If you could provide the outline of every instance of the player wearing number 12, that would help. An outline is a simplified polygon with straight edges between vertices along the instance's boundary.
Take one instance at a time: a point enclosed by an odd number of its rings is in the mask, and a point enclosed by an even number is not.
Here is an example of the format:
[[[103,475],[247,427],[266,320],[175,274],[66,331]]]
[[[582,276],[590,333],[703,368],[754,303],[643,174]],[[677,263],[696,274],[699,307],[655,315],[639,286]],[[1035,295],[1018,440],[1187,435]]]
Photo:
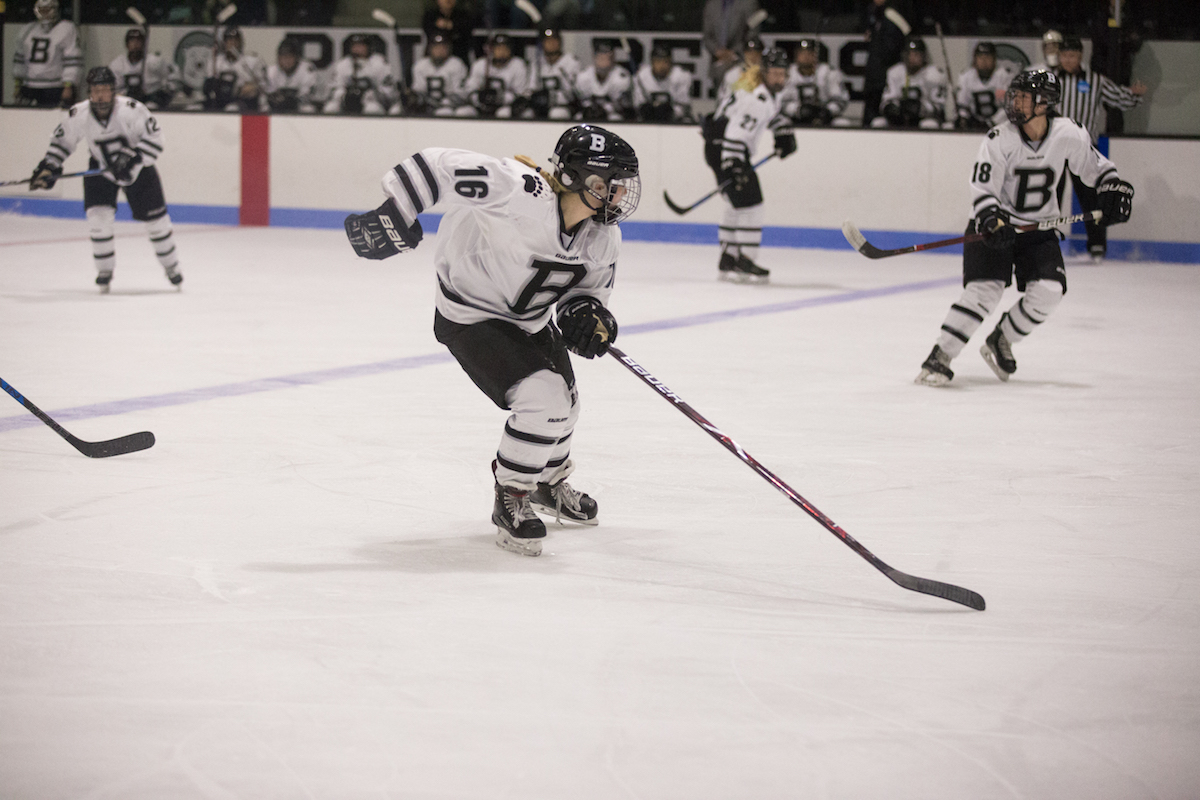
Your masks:
[[[97,277],[96,282],[102,292],[108,292],[115,264],[114,223],[119,190],[124,190],[134,219],[143,221],[158,259],[169,281],[177,287],[182,281],[172,235],[172,225],[155,163],[163,151],[163,134],[155,118],[141,102],[115,93],[116,77],[108,67],[100,66],[90,70],[87,77],[88,99],[71,107],[66,118],[54,131],[45,156],[33,171],[30,190],[51,189],[63,171],[63,164],[82,140],[86,142],[90,153],[89,170],[103,169],[102,174],[84,177],[84,205],[90,231]]]
[[[1058,306],[1068,287],[1057,230],[1037,230],[1017,235],[1014,226],[1042,222],[1062,216],[1060,188],[1069,171],[1090,187],[1097,187],[1103,225],[1128,221],[1131,214],[1133,187],[1119,178],[1116,166],[1094,148],[1087,133],[1071,120],[1052,114],[1062,92],[1056,74],[1041,68],[1021,73],[1011,83],[1005,98],[1006,121],[989,131],[980,147],[971,178],[973,216],[966,234],[984,233],[985,239],[964,245],[962,297],[949,310],[936,343],[915,381],[919,384],[942,387],[954,377],[949,365],[996,307],[1015,274],[1020,299],[1002,315],[980,352],[997,377],[1006,382],[1017,369],[1011,346],[1032,333]]]
[[[614,282],[621,237],[616,224],[633,213],[640,197],[638,161],[633,149],[619,136],[593,125],[576,125],[561,135],[552,156],[553,174],[540,170],[528,158],[500,159],[465,150],[427,148],[406,159],[383,176],[385,202],[375,211],[347,217],[345,227],[356,254],[378,260],[416,248],[424,235],[417,214],[442,211],[434,259],[438,282],[434,336],[449,349],[470,378],[498,407],[510,411],[492,467],[496,484],[493,513],[498,546],[524,555],[539,556],[546,530],[534,507],[578,524],[597,524],[596,500],[573,489],[565,480],[572,472],[571,436],[579,414],[578,395],[568,350],[588,359],[604,354],[617,336],[617,322],[606,307]]]

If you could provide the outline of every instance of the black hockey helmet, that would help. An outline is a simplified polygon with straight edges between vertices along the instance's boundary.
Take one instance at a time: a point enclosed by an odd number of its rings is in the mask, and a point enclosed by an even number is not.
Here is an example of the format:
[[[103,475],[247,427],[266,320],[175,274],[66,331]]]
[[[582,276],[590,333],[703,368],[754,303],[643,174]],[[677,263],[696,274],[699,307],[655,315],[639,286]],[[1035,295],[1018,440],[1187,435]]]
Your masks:
[[[225,29],[222,37],[222,41],[226,41],[230,39],[237,39],[240,43],[243,37],[240,29],[235,25],[231,25]]]
[[[139,27],[127,29],[124,40],[127,47],[131,40],[140,40],[144,43],[146,38],[143,29]]]
[[[659,43],[653,46],[651,54],[651,59],[662,59],[673,60],[672,52],[670,47],[663,43]]]
[[[106,121],[111,114],[113,108],[117,82],[114,74],[108,66],[96,66],[89,70],[85,79],[88,89],[90,107],[93,114],[102,121]],[[91,99],[91,91],[94,86],[109,86],[113,93],[108,101],[96,101]]]
[[[973,56],[988,55],[996,58],[997,52],[994,42],[986,41],[980,41],[973,50]]]
[[[908,38],[904,41],[903,48],[905,53],[912,52],[920,52],[923,56],[927,56],[927,48],[923,38],[917,36],[913,36]]]
[[[598,126],[582,124],[571,127],[560,136],[550,160],[555,169],[554,176],[567,191],[581,193],[586,204],[596,209],[587,199],[588,195],[600,204],[594,218],[602,224],[611,225],[626,219],[634,212],[640,200],[641,187],[638,159],[632,147],[618,135]]]
[[[819,44],[816,39],[810,38],[803,38],[796,44],[796,51],[810,51],[819,53]]]
[[[285,37],[278,46],[277,51],[277,56],[290,55],[296,58],[300,57],[301,51],[299,42],[295,39],[291,37]]]
[[[615,46],[612,40],[606,39],[599,39],[594,42],[593,47],[594,54],[608,53],[611,54],[615,52]]]
[[[1083,46],[1081,38],[1077,36],[1065,36],[1059,46],[1059,52],[1066,51],[1071,51],[1082,52]]]
[[[1036,113],[1027,116],[1019,112],[1015,107],[1016,94],[1020,92],[1028,93],[1033,97],[1033,108],[1045,103],[1047,116],[1053,111],[1061,96],[1061,83],[1053,71],[1043,68],[1022,72],[1011,81],[1005,96],[1005,111],[1008,118],[1013,124],[1020,126],[1029,121]]]
[[[556,39],[561,41],[561,32],[556,28],[546,28],[541,31],[539,37],[541,40],[552,39]]]
[[[764,70],[774,67],[779,67],[787,69],[789,65],[789,60],[786,53],[783,49],[774,47],[767,50],[763,53],[762,66]]]
[[[763,52],[765,48],[763,40],[758,35],[750,35],[745,40],[743,44],[744,51],[752,51]]]

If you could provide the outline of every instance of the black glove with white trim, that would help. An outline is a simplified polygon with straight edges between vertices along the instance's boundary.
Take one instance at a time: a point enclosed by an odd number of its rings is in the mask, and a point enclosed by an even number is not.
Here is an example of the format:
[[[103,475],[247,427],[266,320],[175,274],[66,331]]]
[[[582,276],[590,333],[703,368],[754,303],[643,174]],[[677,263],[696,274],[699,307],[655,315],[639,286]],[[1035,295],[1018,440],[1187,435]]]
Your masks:
[[[414,250],[423,238],[423,230],[418,219],[410,227],[405,224],[393,201],[389,198],[378,209],[358,215],[352,214],[345,219],[344,225],[349,241],[358,256],[374,260],[385,259],[399,253]]]
[[[1010,223],[1009,214],[997,206],[990,206],[979,214],[977,221],[976,230],[984,235],[983,243],[990,248],[999,250],[1011,248],[1015,242],[1016,230]]]
[[[1134,189],[1131,184],[1122,180],[1113,180],[1103,184],[1098,190],[1099,209],[1104,213],[1100,224],[1105,225],[1127,222],[1131,215],[1132,201],[1134,194]]]
[[[576,354],[589,359],[605,354],[617,336],[618,328],[616,320],[608,309],[596,299],[588,296],[579,296],[571,299],[559,308],[557,314],[557,324],[567,347]]]
[[[109,160],[109,169],[116,182],[121,185],[126,185],[132,183],[132,175],[134,167],[142,162],[142,157],[140,153],[133,154],[122,151],[111,156]]]
[[[62,165],[57,165],[45,159],[36,166],[30,181],[30,190],[42,189],[49,190],[54,186],[58,178],[62,175],[63,171]]]
[[[781,160],[785,159],[797,150],[797,143],[794,133],[790,131],[785,131],[776,134],[774,138],[775,152]]]

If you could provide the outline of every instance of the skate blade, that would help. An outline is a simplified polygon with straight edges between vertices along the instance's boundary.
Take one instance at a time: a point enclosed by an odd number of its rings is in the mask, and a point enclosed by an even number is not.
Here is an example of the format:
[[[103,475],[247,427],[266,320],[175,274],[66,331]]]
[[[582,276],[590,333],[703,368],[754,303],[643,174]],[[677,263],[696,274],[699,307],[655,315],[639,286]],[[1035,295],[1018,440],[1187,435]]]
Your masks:
[[[942,387],[948,385],[951,379],[943,374],[931,371],[923,368],[921,372],[914,381],[915,384],[936,387]]]
[[[497,527],[496,544],[500,548],[523,555],[534,557],[540,556],[542,552],[542,539],[521,539],[513,537],[507,530]]]
[[[531,505],[534,510],[542,515],[549,517],[550,521],[561,526],[568,523],[585,526],[598,526],[598,517],[589,519],[585,518],[578,518],[557,512],[554,507],[544,505],[531,501]]]
[[[1003,370],[996,361],[990,348],[984,345],[980,351],[983,358],[987,364],[999,379],[1003,382],[1007,382],[1011,375]]]

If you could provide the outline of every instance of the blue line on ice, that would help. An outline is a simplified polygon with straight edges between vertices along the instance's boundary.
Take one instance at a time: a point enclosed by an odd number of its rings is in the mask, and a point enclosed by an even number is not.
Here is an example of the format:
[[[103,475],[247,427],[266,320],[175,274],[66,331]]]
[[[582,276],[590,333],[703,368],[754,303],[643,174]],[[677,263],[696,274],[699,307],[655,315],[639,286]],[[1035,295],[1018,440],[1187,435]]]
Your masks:
[[[65,422],[201,402],[210,400],[324,383],[337,380],[419,368],[453,361],[452,356],[445,352],[274,377],[107,402],[47,412],[59,422]],[[738,318],[766,315],[921,291],[959,283],[960,277],[949,277],[763,305],[717,311],[695,315],[622,326],[621,333],[627,335],[712,324]],[[0,432],[38,426],[44,423],[29,414],[0,417]]]

